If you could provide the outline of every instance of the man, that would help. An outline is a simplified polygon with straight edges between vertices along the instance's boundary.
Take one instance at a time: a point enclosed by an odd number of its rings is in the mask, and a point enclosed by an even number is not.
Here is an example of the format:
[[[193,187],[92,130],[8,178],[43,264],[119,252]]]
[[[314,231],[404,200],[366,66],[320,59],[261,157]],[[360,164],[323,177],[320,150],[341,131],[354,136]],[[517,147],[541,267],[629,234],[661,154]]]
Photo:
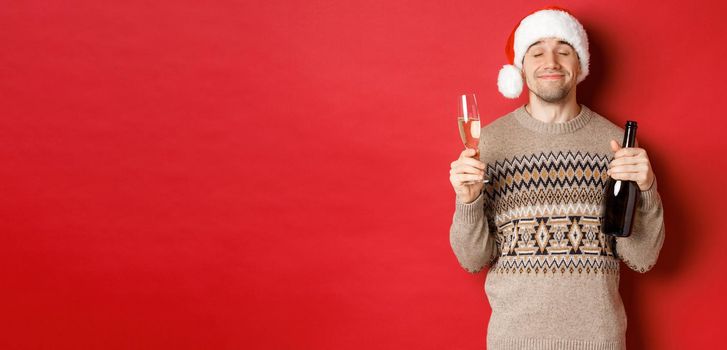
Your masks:
[[[492,311],[488,327],[487,349],[625,349],[626,314],[618,291],[620,260],[635,271],[646,272],[655,264],[664,239],[662,206],[655,179],[646,151],[640,148],[620,148],[624,130],[576,101],[576,85],[588,75],[589,54],[587,36],[581,24],[565,10],[551,7],[533,13],[522,20],[510,36],[506,51],[512,64],[503,67],[498,78],[498,89],[508,98],[520,96],[524,81],[529,91],[529,103],[481,128],[478,160],[474,149],[466,149],[451,165],[450,180],[456,194],[455,212],[450,232],[450,244],[461,266],[472,274],[488,266],[485,289]],[[608,176],[616,179],[636,181],[641,191],[631,237],[616,238],[599,232],[603,193]],[[477,182],[485,177],[490,183]]]

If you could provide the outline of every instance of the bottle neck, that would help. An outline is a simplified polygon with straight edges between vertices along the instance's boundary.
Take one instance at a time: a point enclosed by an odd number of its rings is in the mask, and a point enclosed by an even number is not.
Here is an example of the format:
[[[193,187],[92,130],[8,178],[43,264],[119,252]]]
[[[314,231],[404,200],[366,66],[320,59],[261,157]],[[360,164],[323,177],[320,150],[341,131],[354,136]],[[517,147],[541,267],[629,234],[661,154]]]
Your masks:
[[[635,122],[628,122],[625,129],[624,137],[622,147],[626,148],[629,147],[634,147],[636,131],[637,127]]]

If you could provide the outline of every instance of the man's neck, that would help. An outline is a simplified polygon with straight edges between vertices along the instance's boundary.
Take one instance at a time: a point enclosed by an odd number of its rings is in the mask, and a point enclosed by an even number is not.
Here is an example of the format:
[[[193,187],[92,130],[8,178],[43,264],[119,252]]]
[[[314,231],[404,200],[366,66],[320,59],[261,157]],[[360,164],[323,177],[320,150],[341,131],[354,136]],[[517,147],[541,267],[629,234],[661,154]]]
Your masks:
[[[574,95],[566,97],[563,101],[554,103],[546,102],[531,94],[529,102],[525,107],[527,112],[534,118],[546,123],[561,123],[566,122],[576,117],[581,111],[581,107],[577,102]]]

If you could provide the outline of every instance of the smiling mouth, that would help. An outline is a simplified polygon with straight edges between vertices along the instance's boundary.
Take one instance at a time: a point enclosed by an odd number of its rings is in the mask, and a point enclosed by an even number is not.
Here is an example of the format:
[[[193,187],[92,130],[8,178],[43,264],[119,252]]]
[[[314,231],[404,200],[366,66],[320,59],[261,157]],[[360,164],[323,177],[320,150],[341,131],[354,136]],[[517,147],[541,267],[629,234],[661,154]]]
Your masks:
[[[551,75],[542,75],[538,77],[539,79],[550,80],[555,80],[560,79],[564,77],[564,75],[560,74],[555,74]]]

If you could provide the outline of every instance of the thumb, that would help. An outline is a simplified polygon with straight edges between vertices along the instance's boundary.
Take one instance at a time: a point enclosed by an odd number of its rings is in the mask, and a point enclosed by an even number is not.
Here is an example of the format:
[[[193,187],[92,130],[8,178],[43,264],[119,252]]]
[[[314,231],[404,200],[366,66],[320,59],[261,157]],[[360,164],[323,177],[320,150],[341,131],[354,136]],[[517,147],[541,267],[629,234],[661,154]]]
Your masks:
[[[617,141],[613,140],[610,141],[610,146],[612,150],[614,153],[621,149],[621,147],[618,143]]]

